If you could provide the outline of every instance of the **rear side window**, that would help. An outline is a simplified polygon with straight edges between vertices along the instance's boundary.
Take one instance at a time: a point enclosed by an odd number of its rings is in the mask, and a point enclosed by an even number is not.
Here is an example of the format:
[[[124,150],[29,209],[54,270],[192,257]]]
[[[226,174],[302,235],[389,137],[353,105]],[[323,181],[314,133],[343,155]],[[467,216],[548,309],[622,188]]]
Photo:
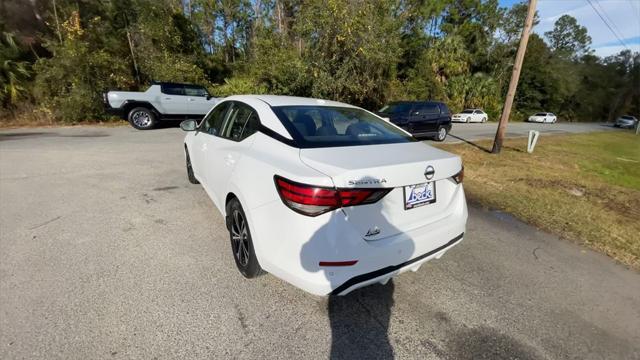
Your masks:
[[[229,102],[224,102],[214,107],[214,109],[205,117],[200,126],[200,131],[205,132],[211,135],[215,135],[219,136],[221,129],[222,125],[224,122],[226,115],[231,103]]]
[[[172,84],[165,84],[161,86],[161,89],[162,93],[170,95],[185,95],[184,89],[184,85]]]
[[[229,114],[228,119],[224,126],[224,130],[222,131],[221,136],[228,139],[236,141],[241,141],[256,132],[260,124],[258,116],[255,110],[245,104],[234,102]]]
[[[410,103],[392,103],[387,105],[386,105],[378,111],[381,113],[388,114],[400,114],[407,113],[411,110],[412,104]]]
[[[273,108],[275,113],[294,139],[297,147],[304,148],[330,147],[412,142],[416,140],[411,136],[385,121],[361,109],[355,108],[320,106],[282,106]]]
[[[449,114],[450,112],[450,111],[447,106],[443,103],[440,103],[439,106],[442,114]]]
[[[422,115],[423,114],[440,114],[440,110],[437,103],[421,103],[421,104],[417,104],[414,108],[414,113]]]
[[[195,86],[184,86],[184,89],[185,95],[190,96],[204,97],[208,96],[208,92],[203,87]]]

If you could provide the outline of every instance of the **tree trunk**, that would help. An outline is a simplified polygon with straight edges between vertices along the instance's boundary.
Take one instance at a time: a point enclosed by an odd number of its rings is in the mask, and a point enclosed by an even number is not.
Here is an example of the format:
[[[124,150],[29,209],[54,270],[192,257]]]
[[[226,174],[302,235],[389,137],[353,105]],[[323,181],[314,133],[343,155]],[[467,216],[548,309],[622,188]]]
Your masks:
[[[141,82],[140,79],[138,67],[134,51],[131,35],[128,28],[127,27],[126,33],[128,44],[130,51],[134,67],[135,75],[136,73],[136,78],[137,86],[139,87]]]
[[[60,43],[62,43],[62,39],[61,35],[60,28],[59,20],[57,12],[56,0],[53,0],[52,2],[54,13],[54,17],[56,25],[57,35]]]

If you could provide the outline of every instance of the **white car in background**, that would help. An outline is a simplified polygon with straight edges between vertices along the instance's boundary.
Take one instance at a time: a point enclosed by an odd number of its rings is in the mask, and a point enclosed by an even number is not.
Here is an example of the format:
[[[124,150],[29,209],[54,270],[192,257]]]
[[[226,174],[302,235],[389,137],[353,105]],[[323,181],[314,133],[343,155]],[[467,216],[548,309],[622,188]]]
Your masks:
[[[146,130],[154,128],[160,120],[179,120],[192,119],[199,120],[217,103],[219,99],[211,97],[203,86],[190,84],[163,82],[153,82],[145,92],[111,91],[103,94],[103,102],[108,113],[129,121],[132,127],[141,130]]]
[[[627,115],[623,115],[625,116],[622,116],[617,119],[616,120],[614,124],[615,127],[628,128],[635,128],[636,124],[638,123],[638,119],[637,119],[633,116]]]
[[[488,120],[488,116],[483,110],[477,109],[466,109],[461,112],[453,115],[452,118],[452,122],[463,122],[467,123],[472,122],[479,122],[483,123]]]
[[[557,116],[552,113],[545,112],[541,112],[533,115],[528,118],[528,122],[545,123],[556,123],[557,120]]]
[[[317,295],[343,294],[373,283],[385,283],[392,277],[407,270],[415,271],[426,261],[439,257],[463,239],[467,218],[467,207],[462,183],[463,169],[460,157],[418,141],[404,130],[363,109],[339,102],[293,97],[261,95],[241,95],[222,99],[198,125],[194,120],[185,120],[180,127],[187,132],[184,143],[188,179],[193,183],[200,183],[226,220],[233,256],[238,269],[247,278],[255,277],[264,270],[300,288]]]

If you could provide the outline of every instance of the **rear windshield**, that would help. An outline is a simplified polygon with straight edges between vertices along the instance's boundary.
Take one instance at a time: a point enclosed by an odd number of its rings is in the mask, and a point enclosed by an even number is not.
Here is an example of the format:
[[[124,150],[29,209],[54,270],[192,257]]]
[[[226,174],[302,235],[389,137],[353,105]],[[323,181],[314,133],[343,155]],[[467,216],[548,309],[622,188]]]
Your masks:
[[[310,148],[367,145],[412,142],[417,140],[389,123],[361,109],[340,107],[314,106],[283,106],[272,108],[292,136],[298,147],[303,148]]]
[[[407,113],[411,110],[412,104],[410,103],[393,103],[386,105],[378,111],[381,113],[390,114]]]
[[[466,109],[464,110],[460,113],[467,114],[471,114],[475,111],[471,109]]]
[[[632,116],[623,116],[620,118],[627,120],[633,120],[636,119]]]
[[[536,116],[547,116],[547,113],[538,113],[536,114],[534,115]]]

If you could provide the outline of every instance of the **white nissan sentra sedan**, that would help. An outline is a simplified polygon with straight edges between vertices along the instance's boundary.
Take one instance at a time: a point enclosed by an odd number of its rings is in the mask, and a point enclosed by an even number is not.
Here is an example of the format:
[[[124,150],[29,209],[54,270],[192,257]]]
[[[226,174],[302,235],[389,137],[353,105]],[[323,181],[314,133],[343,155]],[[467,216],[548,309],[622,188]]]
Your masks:
[[[315,295],[344,294],[372,283],[385,283],[392,277],[407,270],[416,270],[426,261],[439,257],[463,239],[467,218],[467,207],[462,185],[463,169],[460,157],[424,144],[398,127],[363,109],[339,102],[295,97],[252,95],[231,96],[220,101],[199,124],[192,120],[183,121],[181,128],[187,132],[184,145],[188,178],[193,183],[200,183],[224,217],[230,234],[231,249],[238,269],[247,278],[256,277],[263,270]]]

